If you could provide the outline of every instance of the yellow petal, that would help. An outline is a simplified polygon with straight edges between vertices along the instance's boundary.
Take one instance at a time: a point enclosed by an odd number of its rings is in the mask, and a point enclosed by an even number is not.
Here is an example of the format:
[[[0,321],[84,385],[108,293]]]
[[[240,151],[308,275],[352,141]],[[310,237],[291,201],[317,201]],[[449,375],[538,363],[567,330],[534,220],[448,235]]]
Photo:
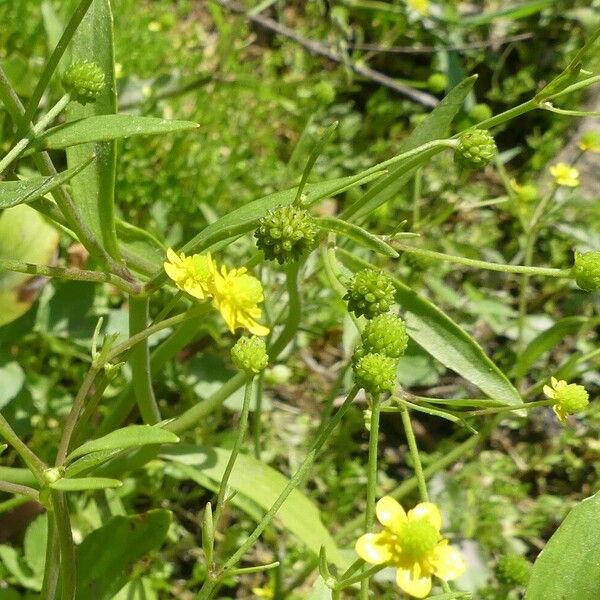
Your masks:
[[[548,385],[544,385],[543,387],[543,391],[546,396],[551,399],[555,399],[555,393],[553,389],[549,386]]]
[[[172,279],[173,281],[178,282],[181,278],[182,272],[180,267],[166,261],[163,265],[166,273],[167,273],[168,277]]]
[[[384,496],[376,503],[376,513],[378,521],[385,527],[395,532],[407,519],[405,511],[402,507],[395,499],[390,496]]]
[[[167,251],[167,259],[172,263],[176,264],[178,263],[182,261],[172,248],[168,248]]]
[[[434,557],[432,561],[434,568],[434,574],[438,577],[446,581],[455,579],[461,576],[464,572],[466,568],[464,558],[457,548],[447,545],[439,545],[434,552]]]
[[[553,376],[551,376],[551,384],[554,389],[559,381]]]
[[[183,287],[184,291],[185,291],[192,296],[200,300],[206,299],[207,295],[201,285],[191,282],[186,282]]]
[[[559,420],[563,425],[566,424],[567,420],[567,413],[557,404],[555,404],[552,408],[554,412]]]
[[[270,330],[269,328],[261,324],[254,321],[249,321],[247,325],[245,325],[249,332],[256,336],[263,337],[269,334]]]
[[[413,578],[412,575],[411,570],[398,568],[396,575],[396,581],[398,586],[404,591],[410,595],[417,598],[425,598],[430,593],[432,585],[430,576],[426,577]]]
[[[408,520],[422,519],[425,518],[439,531],[441,527],[442,521],[440,512],[438,508],[435,504],[427,502],[419,504],[414,508],[408,512]]]
[[[366,562],[372,564],[383,564],[391,560],[391,553],[387,544],[383,543],[386,537],[381,533],[378,534],[368,533],[361,536],[357,541],[355,545],[355,549],[358,555]]]

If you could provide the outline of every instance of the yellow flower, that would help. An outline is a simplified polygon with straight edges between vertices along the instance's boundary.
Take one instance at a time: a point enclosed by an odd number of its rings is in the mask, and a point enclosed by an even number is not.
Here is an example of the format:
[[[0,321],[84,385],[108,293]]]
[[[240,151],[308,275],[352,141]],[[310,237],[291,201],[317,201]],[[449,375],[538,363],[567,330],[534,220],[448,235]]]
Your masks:
[[[571,187],[577,187],[579,184],[579,171],[575,168],[561,162],[551,166],[549,169],[551,174],[554,178],[557,185]]]
[[[600,134],[595,131],[588,131],[583,134],[577,146],[583,151],[590,151],[596,153],[600,153]]]
[[[417,598],[424,598],[430,593],[432,585],[432,574],[445,581],[458,578],[466,569],[464,559],[457,549],[449,545],[447,540],[440,535],[441,515],[437,505],[427,502],[419,504],[407,514],[398,502],[388,495],[378,501],[376,507],[377,518],[384,528],[380,533],[367,533],[357,540],[355,550],[361,558],[371,564],[386,564],[397,568],[396,577],[397,584],[403,591]]]
[[[164,262],[164,268],[168,276],[174,281],[178,288],[186,292],[197,299],[202,300],[212,297],[212,288],[213,274],[215,267],[210,254],[202,255],[195,254],[188,257],[183,252],[178,255],[170,247],[167,251],[167,256],[168,262]]]
[[[214,266],[213,274],[214,278],[213,283],[213,304],[221,313],[231,332],[234,332],[237,327],[244,327],[256,336],[266,336],[270,330],[256,321],[261,315],[261,310],[258,306],[264,299],[264,295],[262,285],[259,280],[247,273],[245,268],[232,269],[228,272],[226,267],[222,266],[220,271]]]
[[[429,11],[429,0],[408,0],[408,5],[414,10],[423,16],[427,15]]]
[[[589,395],[583,386],[576,384],[568,384],[563,380],[558,380],[554,377],[551,377],[551,387],[546,384],[543,388],[544,394],[549,398],[556,402],[553,406],[553,410],[562,424],[566,423],[567,416],[583,410],[589,403]]]

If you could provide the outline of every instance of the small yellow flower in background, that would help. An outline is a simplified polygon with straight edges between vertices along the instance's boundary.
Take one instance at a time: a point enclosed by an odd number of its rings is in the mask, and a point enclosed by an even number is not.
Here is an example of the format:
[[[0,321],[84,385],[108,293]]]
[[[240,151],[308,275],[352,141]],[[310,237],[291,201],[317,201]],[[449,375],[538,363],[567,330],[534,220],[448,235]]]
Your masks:
[[[228,272],[227,267],[222,266],[220,272],[215,266],[213,286],[214,292],[213,304],[221,313],[231,332],[234,332],[237,327],[244,327],[256,336],[264,336],[269,333],[269,329],[257,322],[261,315],[261,310],[258,306],[264,299],[264,294],[261,282],[247,273],[245,268],[232,269]]]
[[[551,166],[549,169],[551,174],[554,178],[557,185],[569,187],[577,187],[579,184],[579,170],[562,162]]]
[[[577,146],[583,151],[590,151],[596,153],[600,153],[600,133],[593,131],[588,131],[583,134]]]
[[[429,0],[408,0],[408,4],[410,8],[411,8],[423,16],[427,15],[429,11]]]
[[[228,270],[225,266],[218,267],[209,254],[202,255],[198,254],[187,256],[183,253],[177,254],[170,247],[167,251],[168,262],[164,262],[165,273],[176,283],[177,287],[199,300],[204,300],[212,298],[214,307],[219,310],[232,334],[237,327],[243,327],[256,336],[266,336],[270,330],[256,321],[262,316],[258,305],[265,300],[261,282],[247,273],[245,268]]]
[[[575,384],[568,384],[563,380],[558,380],[554,377],[551,377],[551,387],[546,384],[543,388],[544,394],[549,398],[555,401],[553,409],[558,418],[562,424],[566,423],[567,416],[581,411],[589,404],[589,395],[585,388],[581,385]]]
[[[178,288],[186,292],[197,299],[202,300],[212,297],[212,284],[214,268],[215,268],[210,254],[202,255],[196,254],[188,257],[183,252],[178,255],[170,247],[167,251],[167,256],[168,262],[164,262],[164,268],[167,274],[176,284]]]
[[[384,564],[397,568],[396,577],[397,585],[408,594],[417,598],[425,598],[431,591],[433,575],[445,581],[456,579],[464,572],[466,567],[463,557],[455,547],[448,545],[448,541],[440,534],[441,516],[439,509],[435,504],[426,502],[419,504],[407,514],[399,503],[390,496],[385,496],[378,501],[376,507],[377,518],[384,528],[381,533],[366,533],[358,539],[355,546],[357,554],[368,563],[377,565]]]

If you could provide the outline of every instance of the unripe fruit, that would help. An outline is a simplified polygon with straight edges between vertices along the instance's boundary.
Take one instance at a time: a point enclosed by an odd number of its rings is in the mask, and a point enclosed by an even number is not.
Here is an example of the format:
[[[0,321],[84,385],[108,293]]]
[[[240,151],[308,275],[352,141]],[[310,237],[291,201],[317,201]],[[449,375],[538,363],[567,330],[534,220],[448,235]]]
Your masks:
[[[493,160],[497,153],[497,147],[493,137],[487,130],[478,129],[468,130],[461,134],[459,138],[459,143],[455,150],[454,157],[456,163],[465,168],[473,170],[480,169],[486,166]]]
[[[393,303],[395,298],[395,289],[392,281],[384,272],[373,269],[366,269],[357,273],[352,280],[348,290],[344,298],[347,302],[349,312],[354,312],[356,316],[364,315],[366,318],[371,319],[380,314],[387,312]]]
[[[239,338],[231,350],[231,357],[233,362],[237,368],[249,374],[256,374],[265,369],[268,363],[268,355],[266,349],[266,345],[263,339],[256,336]]]
[[[63,86],[67,92],[71,95],[72,99],[82,104],[94,102],[99,95],[103,91],[105,84],[105,76],[101,69],[96,63],[86,60],[81,60],[70,65],[66,70],[63,76],[62,81]]]

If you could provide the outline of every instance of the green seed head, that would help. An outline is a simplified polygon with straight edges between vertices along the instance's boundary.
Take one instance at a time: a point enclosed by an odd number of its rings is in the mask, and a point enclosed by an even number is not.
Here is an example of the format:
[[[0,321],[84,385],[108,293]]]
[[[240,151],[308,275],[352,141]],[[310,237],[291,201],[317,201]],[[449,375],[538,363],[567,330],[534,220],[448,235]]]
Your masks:
[[[583,410],[589,403],[589,395],[586,389],[582,385],[576,384],[570,384],[555,392],[555,398],[557,403],[564,413],[569,414],[574,414]]]
[[[495,570],[496,577],[500,583],[510,586],[526,586],[530,577],[532,565],[525,557],[515,554],[509,554],[500,558],[496,565]]]
[[[487,130],[478,129],[466,131],[460,135],[459,142],[454,154],[455,162],[461,166],[468,169],[475,170],[485,167],[493,160],[497,153],[497,147],[493,137]]]
[[[392,281],[384,272],[371,269],[366,269],[357,273],[350,283],[348,291],[344,297],[348,304],[348,308],[349,312],[354,312],[356,316],[364,315],[366,318],[371,319],[380,314],[387,312],[390,308],[394,301],[395,295],[395,289]]]
[[[233,362],[237,368],[249,374],[257,374],[266,368],[268,363],[268,356],[264,339],[253,335],[252,337],[240,337],[231,350],[231,357]]]
[[[428,87],[432,92],[437,93],[443,92],[448,86],[448,79],[446,75],[442,73],[434,73],[428,77],[427,83]]]
[[[83,59],[72,64],[66,69],[62,79],[63,86],[73,99],[82,104],[93,103],[105,87],[105,75],[97,64]]]
[[[480,122],[488,119],[492,117],[493,115],[491,108],[486,103],[480,103],[473,106],[469,112],[469,117],[476,122]]]
[[[374,353],[367,353],[358,360],[354,365],[354,370],[355,382],[366,391],[372,394],[378,394],[387,391],[391,392],[394,388],[396,383],[396,376],[397,360],[382,354]]]
[[[428,519],[418,519],[404,524],[398,535],[398,541],[403,553],[409,558],[413,560],[418,560],[426,557],[432,553],[436,546],[440,536],[434,525]]]
[[[306,210],[292,206],[282,206],[271,210],[259,220],[259,225],[255,233],[257,247],[263,251],[265,256],[269,260],[277,260],[280,264],[296,262],[304,255],[314,249],[318,229],[314,220]]]
[[[390,314],[380,314],[367,323],[362,335],[363,339],[363,347],[367,353],[378,353],[396,359],[402,356],[406,349],[408,341],[405,322],[400,317]]]
[[[595,291],[600,289],[600,251],[592,251],[581,254],[576,252],[575,259],[575,263],[573,269],[573,275],[578,286],[582,289],[588,291]]]

